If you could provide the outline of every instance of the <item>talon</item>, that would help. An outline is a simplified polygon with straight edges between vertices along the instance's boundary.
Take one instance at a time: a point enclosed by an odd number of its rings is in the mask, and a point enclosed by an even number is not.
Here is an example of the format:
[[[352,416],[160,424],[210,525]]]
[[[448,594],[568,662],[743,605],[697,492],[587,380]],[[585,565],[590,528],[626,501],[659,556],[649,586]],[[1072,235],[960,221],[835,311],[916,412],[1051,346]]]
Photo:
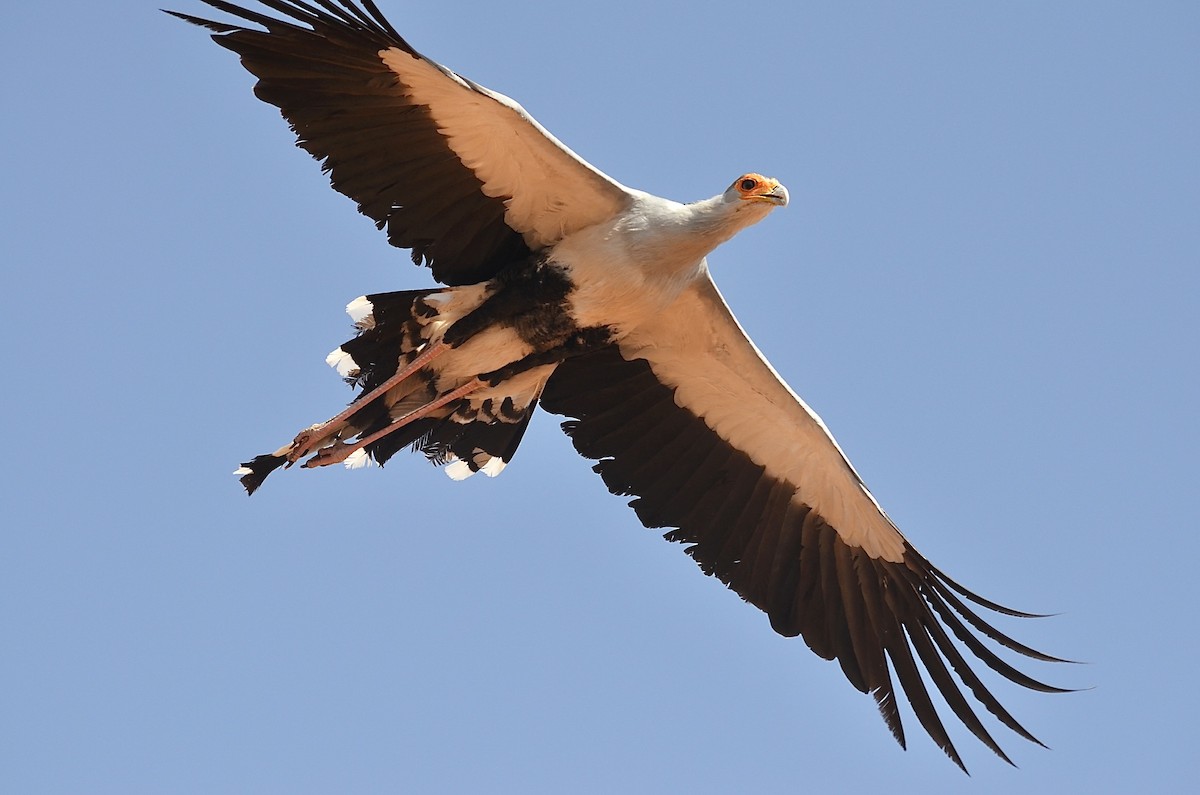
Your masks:
[[[324,423],[311,426],[296,435],[286,455],[287,463],[289,467],[294,464],[310,452],[316,444],[318,437],[317,431],[329,423]]]
[[[322,449],[302,464],[301,468],[315,468],[326,466],[344,461],[358,446],[343,442],[336,442],[335,444]]]

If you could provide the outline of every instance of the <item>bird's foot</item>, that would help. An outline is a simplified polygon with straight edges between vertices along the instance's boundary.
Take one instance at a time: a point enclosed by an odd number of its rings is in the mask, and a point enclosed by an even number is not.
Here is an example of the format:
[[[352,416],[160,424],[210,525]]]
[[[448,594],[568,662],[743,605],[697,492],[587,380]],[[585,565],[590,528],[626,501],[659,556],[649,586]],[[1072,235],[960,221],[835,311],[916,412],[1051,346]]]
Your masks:
[[[336,427],[332,420],[331,421],[314,425],[301,431],[294,439],[285,456],[289,467],[311,452],[335,434],[345,423],[338,423]]]
[[[304,468],[316,468],[343,462],[352,454],[363,446],[363,444],[338,441],[331,445],[323,448],[300,466]]]

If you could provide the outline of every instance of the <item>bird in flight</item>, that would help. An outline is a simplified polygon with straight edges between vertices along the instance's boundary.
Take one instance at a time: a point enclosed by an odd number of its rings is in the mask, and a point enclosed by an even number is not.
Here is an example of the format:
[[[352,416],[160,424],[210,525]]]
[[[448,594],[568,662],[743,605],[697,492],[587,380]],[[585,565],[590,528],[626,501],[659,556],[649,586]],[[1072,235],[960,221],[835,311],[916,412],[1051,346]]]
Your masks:
[[[569,150],[516,103],[421,55],[394,29],[372,0],[259,0],[261,11],[220,0],[202,1],[238,21],[225,22],[167,12],[205,28],[257,78],[256,96],[280,109],[302,147],[319,160],[336,188],[444,287],[364,295],[347,306],[358,333],[331,353],[327,361],[361,391],[346,409],[236,470],[250,494],[279,467],[382,464],[405,446],[418,450],[454,478],[498,474],[513,457],[536,406],[570,418],[562,427],[614,494],[628,496],[640,522],[681,544],[702,569],[765,613],[778,634],[802,637],[815,653],[838,664],[854,688],[872,695],[895,739],[905,745],[896,681],[924,730],[965,771],[925,681],[931,682],[951,712],[977,739],[1010,764],[970,700],[1026,740],[1042,744],[1005,709],[969,664],[965,651],[1004,678],[1032,690],[1065,692],[1018,671],[984,643],[984,638],[1028,658],[1062,662],[1016,641],[985,621],[978,609],[1032,618],[982,598],[949,578],[914,549],[879,506],[819,417],[789,388],[742,330],[711,279],[706,255],[789,200],[781,182],[757,173],[744,173],[712,197],[685,205],[621,185]]]

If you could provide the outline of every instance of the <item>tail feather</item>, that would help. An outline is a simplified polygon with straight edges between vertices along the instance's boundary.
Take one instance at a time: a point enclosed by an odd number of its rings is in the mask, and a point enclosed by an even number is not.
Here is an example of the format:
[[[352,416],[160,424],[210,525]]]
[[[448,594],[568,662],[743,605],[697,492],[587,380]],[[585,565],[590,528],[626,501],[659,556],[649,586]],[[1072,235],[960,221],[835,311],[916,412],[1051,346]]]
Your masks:
[[[286,463],[286,457],[278,454],[267,454],[257,456],[249,462],[245,462],[233,473],[240,476],[240,482],[246,490],[248,495],[252,495],[259,487],[269,474]]]
[[[540,393],[540,384],[530,399],[523,399],[520,407],[510,397],[493,408],[494,399],[475,406],[469,399],[449,406],[433,416],[419,420],[367,446],[368,454],[381,465],[406,446],[422,453],[436,466],[461,462],[466,466],[451,471],[451,475],[467,476],[478,471],[497,473],[512,457],[524,433]],[[453,290],[384,293],[364,296],[371,308],[357,323],[360,335],[340,347],[358,364],[357,380],[365,391],[387,380],[425,344],[430,341],[431,335],[445,328],[440,307],[451,300]],[[438,396],[430,378],[422,378],[411,394],[386,408],[382,405],[369,407],[361,427],[362,436],[383,429],[392,420]],[[350,304],[362,311],[364,306],[357,302]],[[488,465],[497,458],[501,463]]]
[[[428,306],[423,299],[437,291],[426,290],[375,294],[361,297],[348,305],[347,310],[359,331],[357,336],[338,347],[327,361],[337,366],[348,382],[369,391],[385,381],[397,372],[401,362],[409,360],[429,338],[425,326],[429,323]]]
[[[387,436],[367,447],[368,452],[376,462],[383,464],[406,445],[422,453],[435,465],[461,464],[447,473],[458,480],[480,471],[493,476],[511,461],[527,428],[537,401],[536,397],[514,420],[478,421],[461,422],[455,414],[439,418],[428,418],[415,422],[395,433]]]
[[[436,465],[447,465],[447,474],[458,480],[481,471],[493,477],[511,460],[525,432],[551,367],[522,374],[480,394],[465,397],[376,440],[364,449],[381,466],[404,447],[411,447]],[[487,286],[474,287],[380,293],[360,297],[346,307],[359,333],[331,353],[327,360],[348,383],[361,389],[356,401],[391,378],[430,344],[439,341],[447,328],[486,298]],[[360,409],[340,434],[341,439],[363,438],[389,427],[396,420],[439,397],[439,359]],[[258,456],[237,470],[248,493],[253,493],[271,472],[287,463],[289,446],[270,454]],[[329,436],[330,444],[340,436]],[[443,356],[454,357],[454,350]]]

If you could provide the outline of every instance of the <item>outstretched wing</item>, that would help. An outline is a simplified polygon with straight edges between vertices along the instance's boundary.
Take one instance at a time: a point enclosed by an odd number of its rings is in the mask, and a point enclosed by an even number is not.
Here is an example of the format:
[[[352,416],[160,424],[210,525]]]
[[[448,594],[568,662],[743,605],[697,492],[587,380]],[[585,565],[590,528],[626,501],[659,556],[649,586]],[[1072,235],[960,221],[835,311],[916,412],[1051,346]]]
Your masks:
[[[820,419],[789,389],[746,336],[706,274],[657,319],[614,346],[561,364],[545,387],[541,405],[551,411],[577,418],[562,425],[581,454],[600,461],[595,467],[613,493],[637,497],[630,503],[645,527],[672,528],[664,537],[690,545],[686,550],[707,574],[714,574],[743,598],[766,612],[775,631],[787,636],[802,635],[812,650],[825,659],[836,659],[855,688],[873,695],[888,726],[903,746],[904,737],[889,665],[924,729],[959,766],[963,764],[939,717],[922,678],[922,669],[966,728],[1001,757],[1009,760],[979,720],[951,669],[975,699],[1013,731],[1037,743],[986,688],[949,637],[952,633],[978,659],[1013,682],[1036,690],[1057,691],[1012,668],[982,643],[981,634],[1012,650],[1040,660],[1057,660],[1016,642],[985,622],[962,599],[1011,615],[1024,615],[984,600],[947,578],[913,549],[875,502]]]
[[[259,0],[281,16],[273,17],[221,0],[202,0],[210,6],[260,26],[261,30],[168,12],[214,31],[216,42],[240,55],[243,65],[258,78],[256,96],[278,107],[297,135],[299,145],[321,161],[335,189],[356,201],[360,210],[387,231],[391,244],[412,249],[414,261],[429,263],[437,280],[452,285],[482,282],[509,263],[624,209],[632,196],[629,190],[589,165],[553,137],[513,100],[473,83],[419,54],[399,35],[370,0],[357,4],[348,0]]]

